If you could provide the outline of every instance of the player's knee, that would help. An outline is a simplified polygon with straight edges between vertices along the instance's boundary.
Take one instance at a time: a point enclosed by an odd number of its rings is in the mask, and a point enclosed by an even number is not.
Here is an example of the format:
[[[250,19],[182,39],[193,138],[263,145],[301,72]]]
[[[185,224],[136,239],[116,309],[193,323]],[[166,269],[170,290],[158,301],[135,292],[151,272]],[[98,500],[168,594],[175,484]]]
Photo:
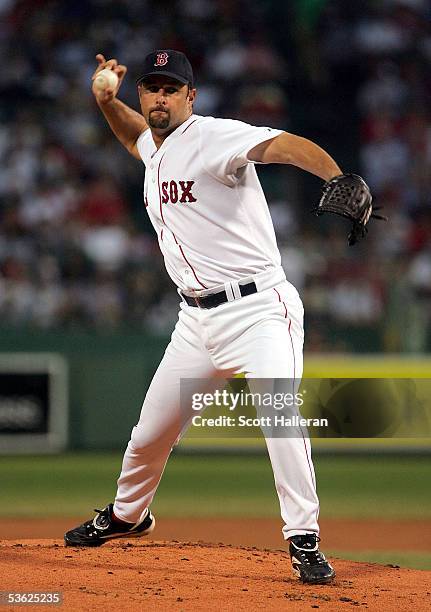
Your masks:
[[[133,428],[129,443],[129,449],[136,453],[140,453],[144,452],[150,454],[153,452],[159,452],[162,447],[168,448],[173,445],[175,438],[175,434],[173,438],[169,431],[165,431],[146,425],[138,425]]]

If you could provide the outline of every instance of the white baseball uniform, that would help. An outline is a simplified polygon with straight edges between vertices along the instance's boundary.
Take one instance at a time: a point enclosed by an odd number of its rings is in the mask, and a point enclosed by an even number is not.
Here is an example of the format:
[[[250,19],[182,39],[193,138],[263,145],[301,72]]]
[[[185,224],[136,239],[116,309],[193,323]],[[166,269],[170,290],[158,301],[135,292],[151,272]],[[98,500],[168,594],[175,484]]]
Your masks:
[[[114,508],[115,515],[128,522],[138,521],[152,501],[169,455],[184,428],[184,415],[179,415],[180,379],[226,377],[242,372],[249,378],[269,378],[300,379],[302,374],[303,328],[303,308],[297,290],[285,279],[268,206],[253,163],[246,156],[255,145],[278,136],[281,131],[265,127],[254,127],[239,121],[193,115],[169,135],[157,151],[149,128],[137,140],[138,150],[146,167],[144,191],[145,206],[158,237],[168,273],[180,291],[187,295],[202,297],[224,289],[229,301],[208,310],[190,306],[181,298],[179,317],[170,342],[145,397],[139,421],[133,429],[124,457]],[[300,427],[294,437],[267,437],[266,442],[273,470],[284,526],[284,537],[307,533],[318,533],[318,503],[309,439]],[[241,297],[240,284],[255,281],[257,292]]]

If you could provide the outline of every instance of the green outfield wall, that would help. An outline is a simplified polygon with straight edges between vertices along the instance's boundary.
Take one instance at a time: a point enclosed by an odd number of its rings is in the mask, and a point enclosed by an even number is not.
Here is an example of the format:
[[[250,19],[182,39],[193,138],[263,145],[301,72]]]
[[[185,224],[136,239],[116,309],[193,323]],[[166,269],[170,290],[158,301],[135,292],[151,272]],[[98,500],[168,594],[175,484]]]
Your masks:
[[[131,428],[137,420],[144,395],[154,372],[163,354],[168,338],[157,337],[137,332],[108,334],[87,333],[80,331],[64,333],[26,331],[12,331],[0,333],[0,352],[57,353],[64,357],[68,365],[69,433],[69,447],[76,449],[108,449],[123,448],[128,440]]]
[[[72,449],[123,449],[128,440],[131,428],[136,423],[144,395],[163,353],[169,338],[134,331],[119,333],[86,333],[81,330],[60,333],[29,330],[9,330],[0,332],[0,353],[53,353],[63,356],[68,366],[68,447]],[[431,378],[431,358],[425,356],[417,357],[382,356],[374,355],[319,356],[306,354],[304,375],[310,377],[330,377],[401,378],[406,377]],[[315,440],[314,449],[352,451],[364,449],[398,450],[403,449],[430,450],[430,437],[422,439],[389,439],[375,440],[361,439]],[[250,438],[223,440],[212,438],[200,439],[194,434],[185,438],[183,447],[191,449],[220,449],[225,448],[264,449],[264,442]]]

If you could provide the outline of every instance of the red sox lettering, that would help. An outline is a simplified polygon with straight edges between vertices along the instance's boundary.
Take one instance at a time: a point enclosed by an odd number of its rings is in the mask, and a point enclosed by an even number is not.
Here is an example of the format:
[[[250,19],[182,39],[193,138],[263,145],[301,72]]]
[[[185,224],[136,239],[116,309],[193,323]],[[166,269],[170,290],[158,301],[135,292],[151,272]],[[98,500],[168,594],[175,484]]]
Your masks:
[[[178,181],[173,180],[169,181],[164,181],[161,183],[162,197],[162,204],[173,203],[171,204],[180,203],[195,202],[197,201],[192,192],[192,188],[195,182],[191,180],[187,181]]]

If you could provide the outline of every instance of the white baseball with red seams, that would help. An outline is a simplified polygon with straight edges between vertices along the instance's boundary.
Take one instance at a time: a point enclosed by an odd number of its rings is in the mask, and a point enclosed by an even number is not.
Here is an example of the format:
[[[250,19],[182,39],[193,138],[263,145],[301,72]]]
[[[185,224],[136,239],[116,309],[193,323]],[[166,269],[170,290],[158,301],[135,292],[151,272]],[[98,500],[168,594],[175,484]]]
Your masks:
[[[117,86],[119,81],[117,74],[113,70],[107,69],[102,69],[97,75],[94,80],[94,86],[99,90],[104,90],[109,88],[114,90]]]
[[[243,372],[249,379],[266,378],[301,379],[303,364],[303,306],[297,291],[285,278],[268,206],[253,163],[246,156],[253,147],[282,133],[275,129],[251,126],[239,121],[192,115],[156,148],[149,129],[138,138],[137,147],[146,168],[144,195],[146,209],[157,234],[168,273],[180,291],[193,296],[203,296],[225,289],[228,302],[211,309],[192,307],[181,299],[179,318],[164,356],[146,394],[139,421],[134,428],[125,453],[114,506],[115,515],[128,522],[137,522],[152,501],[171,449],[184,431],[184,416],[179,407],[180,379],[228,377]],[[309,441],[305,432],[299,429],[288,437],[266,439],[284,524],[283,537],[319,531],[317,519],[319,508]],[[241,298],[238,283],[253,280],[258,292]]]

